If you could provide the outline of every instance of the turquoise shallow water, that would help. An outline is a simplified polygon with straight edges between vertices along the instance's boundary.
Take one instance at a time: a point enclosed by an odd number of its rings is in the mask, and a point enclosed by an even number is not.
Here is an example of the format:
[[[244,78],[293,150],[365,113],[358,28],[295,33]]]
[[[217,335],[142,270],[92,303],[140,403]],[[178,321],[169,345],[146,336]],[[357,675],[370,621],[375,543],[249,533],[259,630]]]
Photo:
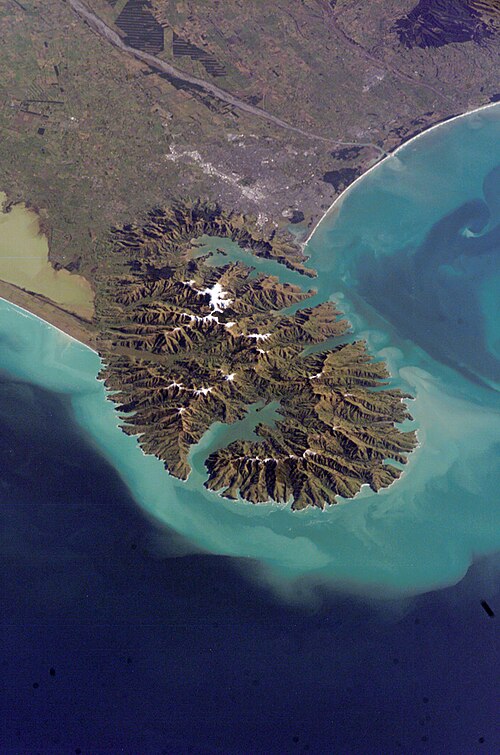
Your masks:
[[[409,144],[358,183],[323,222],[310,242],[311,264],[319,270],[319,298],[334,298],[350,319],[356,336],[366,338],[373,355],[387,360],[395,383],[416,396],[411,406],[420,442],[400,481],[377,495],[365,488],[355,500],[341,503],[327,511],[292,512],[287,508],[230,503],[202,489],[202,465],[198,464],[186,484],[170,479],[159,460],[143,455],[135,439],[121,433],[114,408],[97,379],[99,356],[52,327],[6,302],[0,302],[0,369],[69,396],[78,422],[125,479],[136,500],[145,510],[188,538],[194,545],[216,553],[255,558],[263,566],[259,572],[284,592],[299,584],[305,589],[318,581],[362,592],[418,593],[461,579],[474,557],[500,549],[499,485],[500,403],[495,386],[498,381],[500,252],[496,232],[500,210],[498,175],[492,172],[500,163],[500,106],[446,124]],[[212,442],[222,442],[226,429],[221,427],[210,430]],[[256,423],[252,414],[246,433]]]

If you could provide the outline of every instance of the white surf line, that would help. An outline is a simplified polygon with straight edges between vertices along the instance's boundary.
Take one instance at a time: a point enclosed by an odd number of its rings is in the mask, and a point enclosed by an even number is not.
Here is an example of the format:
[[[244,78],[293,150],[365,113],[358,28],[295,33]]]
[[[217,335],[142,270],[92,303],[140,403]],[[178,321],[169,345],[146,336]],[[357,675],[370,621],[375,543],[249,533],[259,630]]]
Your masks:
[[[322,222],[332,211],[340,201],[344,199],[345,195],[353,189],[355,185],[380,166],[386,161],[397,155],[399,151],[405,148],[413,142],[434,130],[460,119],[490,108],[500,107],[500,102],[490,103],[460,114],[439,122],[415,135],[408,140],[397,147],[363,173],[336,197],[334,201],[317,222],[307,237],[305,241],[301,243],[302,252],[308,244]]]
[[[500,102],[487,104],[440,122],[419,133],[400,145],[393,151],[362,174],[339,195],[321,217],[314,227],[305,241],[301,245],[303,249],[309,242],[323,220],[327,217],[338,202],[360,181],[366,177],[369,173],[377,168],[415,140],[429,133],[433,130],[459,119],[490,108],[500,107]],[[94,349],[43,318],[3,297],[0,296],[0,300],[19,310],[26,315],[36,318],[45,324],[53,328],[71,340],[91,351],[101,359],[99,353]],[[237,323],[226,323],[225,326],[228,327]],[[188,285],[192,282],[184,282]]]
[[[96,350],[64,331],[47,320],[20,306],[3,297],[0,296],[0,300],[8,304],[23,313],[24,317],[27,315],[36,319],[49,326],[65,336],[67,338],[73,341],[96,354],[101,360],[101,357]]]

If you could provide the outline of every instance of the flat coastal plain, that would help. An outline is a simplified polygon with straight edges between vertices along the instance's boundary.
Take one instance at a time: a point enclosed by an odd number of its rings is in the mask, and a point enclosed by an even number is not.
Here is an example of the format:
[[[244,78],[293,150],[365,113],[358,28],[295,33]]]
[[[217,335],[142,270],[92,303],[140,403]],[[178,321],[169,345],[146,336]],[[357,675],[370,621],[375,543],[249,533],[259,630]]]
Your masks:
[[[262,227],[285,232],[291,226],[303,239],[339,193],[383,155],[431,125],[494,100],[499,95],[495,61],[498,50],[498,14],[493,3],[460,0],[462,34],[451,21],[446,2],[431,14],[423,2],[392,0],[371,3],[280,0],[271,6],[258,0],[212,4],[158,0],[143,3],[101,0],[67,3],[57,0],[7,1],[0,10],[0,28],[3,44],[0,60],[0,187],[12,201],[22,201],[40,213],[48,240],[50,261],[81,273],[92,283],[93,271],[106,251],[106,242],[111,226],[143,220],[151,209],[177,198],[200,197],[257,218]],[[88,13],[123,42],[121,50],[88,22]],[[174,67],[184,78],[166,73],[162,64]],[[228,92],[231,102],[217,96],[216,91]],[[190,82],[191,78],[205,83],[205,88]]]
[[[193,207],[216,207],[209,220],[232,217],[228,235],[260,255],[312,277],[300,245],[335,198],[364,173],[411,136],[457,114],[497,99],[494,60],[498,44],[498,14],[493,3],[462,0],[460,30],[444,6],[436,13],[424,2],[377,2],[370,4],[313,0],[300,4],[282,0],[270,9],[259,0],[209,9],[205,4],[151,0],[146,3],[81,0],[16,3],[0,13],[5,52],[0,61],[2,77],[0,123],[6,136],[0,147],[1,188],[5,189],[3,222],[6,229],[19,227],[11,238],[6,232],[0,267],[3,294],[106,353],[111,365],[110,347],[124,349],[114,331],[129,281],[113,245],[117,229],[141,228],[157,239],[159,254],[153,265],[136,254],[141,244],[133,239],[125,244],[130,275],[145,274],[146,291],[136,295],[151,309],[126,337],[136,352],[140,338],[146,341],[149,361],[164,351],[189,348],[190,334],[171,316],[162,333],[152,333],[154,310],[165,304],[153,284],[170,279],[177,263],[168,254],[182,251],[183,237],[166,241],[149,222],[153,214],[185,206],[186,227],[198,223]],[[351,374],[342,397],[356,399],[346,413],[363,431],[408,418],[404,411],[387,410],[350,391],[356,385]],[[328,482],[333,498],[320,486],[317,490],[296,493],[301,506],[334,500],[335,491],[351,496],[360,485]],[[334,434],[340,432],[365,460],[378,458],[375,438],[362,437],[361,446],[332,421],[339,407],[320,408],[324,419],[329,412]],[[332,335],[335,315],[314,334],[303,335],[294,315],[295,344],[313,345]],[[356,479],[377,489],[399,476],[398,468],[387,465],[367,480],[350,469]],[[274,282],[264,293],[274,301],[274,318],[281,316],[283,292]],[[393,440],[394,459],[402,464],[415,441]],[[172,466],[185,474],[187,448],[200,435],[201,425]],[[287,500],[294,485],[280,475],[278,500]],[[297,446],[310,467],[314,454],[307,436]],[[219,474],[226,461],[211,460],[216,487],[228,482]],[[265,501],[267,487],[260,469],[259,493],[249,493],[248,500]],[[235,472],[242,484],[226,486],[233,498],[250,472]],[[387,372],[362,377],[372,389]],[[145,356],[132,356],[135,375]],[[285,442],[287,459],[300,457]],[[305,383],[298,393],[313,402]],[[304,417],[296,416],[297,431],[304,429]],[[256,339],[267,339],[267,331],[255,330]],[[264,391],[266,400],[284,399]],[[218,360],[224,347],[215,343]],[[274,363],[274,380],[281,367]]]

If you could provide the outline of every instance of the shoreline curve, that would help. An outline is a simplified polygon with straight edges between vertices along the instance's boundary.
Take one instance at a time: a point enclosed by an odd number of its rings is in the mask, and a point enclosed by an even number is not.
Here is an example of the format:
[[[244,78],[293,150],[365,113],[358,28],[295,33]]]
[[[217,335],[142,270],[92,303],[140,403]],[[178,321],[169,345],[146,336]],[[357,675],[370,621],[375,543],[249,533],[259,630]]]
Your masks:
[[[445,119],[425,129],[401,144],[392,151],[386,154],[386,156],[379,160],[359,176],[335,198],[333,202],[317,222],[306,238],[301,244],[302,251],[304,251],[321,224],[330,214],[336,207],[339,202],[344,199],[346,194],[351,191],[354,186],[369,174],[391,158],[397,155],[399,151],[407,147],[413,142],[434,130],[454,121],[471,115],[477,112],[496,107],[500,107],[500,102],[495,102],[486,104],[460,114]]]
[[[38,320],[52,328],[60,333],[70,340],[89,350],[101,358],[98,352],[89,345],[66,332],[56,325],[31,311],[0,295],[0,302],[4,302],[18,310],[24,314]]]
[[[303,252],[323,222],[352,189],[363,179],[385,162],[396,155],[401,150],[407,147],[413,142],[434,130],[454,121],[491,108],[500,107],[500,102],[483,105],[439,122],[415,135],[397,147],[359,176],[335,198],[333,202],[322,215],[304,241],[299,244]],[[98,352],[88,344],[59,327],[49,320],[42,317],[31,310],[18,304],[12,300],[0,295],[0,301],[4,301],[49,325],[65,335],[70,339],[84,346],[99,356]],[[36,299],[36,295],[24,289],[20,288],[22,292],[30,298]],[[50,303],[59,308],[60,306],[50,300]],[[0,279],[0,285],[5,282]],[[73,313],[67,312],[70,317]]]

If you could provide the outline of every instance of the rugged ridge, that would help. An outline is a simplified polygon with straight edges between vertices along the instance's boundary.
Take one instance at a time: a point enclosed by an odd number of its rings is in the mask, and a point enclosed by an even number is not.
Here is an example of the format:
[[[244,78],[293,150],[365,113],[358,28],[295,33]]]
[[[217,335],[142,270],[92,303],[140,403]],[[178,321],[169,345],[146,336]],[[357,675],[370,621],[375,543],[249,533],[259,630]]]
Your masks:
[[[281,419],[272,427],[260,424],[256,431],[261,441],[238,441],[210,455],[206,462],[209,476],[205,486],[235,500],[239,496],[254,503],[268,501],[291,502],[294,509],[335,503],[336,496],[353,497],[365,483],[377,490],[394,482],[416,441],[414,432],[401,432],[394,424],[410,418],[401,391],[382,389],[388,377],[385,365],[372,361],[364,342],[342,343],[309,354],[307,348],[343,336],[349,327],[331,301],[308,307],[307,300],[313,293],[256,272],[240,262],[231,262],[215,268],[193,242],[202,235],[226,236],[266,256],[278,259],[282,250],[244,225],[245,218],[224,213],[217,207],[194,202],[152,212],[143,227],[129,226],[113,229],[113,273],[108,269],[99,284],[96,305],[100,331],[99,349],[106,363],[102,373],[122,414],[124,431],[138,436],[142,449],[164,460],[168,472],[181,479],[189,477],[189,452],[215,420],[230,423],[244,417],[250,404],[278,402]],[[293,267],[304,268],[296,253]]]

